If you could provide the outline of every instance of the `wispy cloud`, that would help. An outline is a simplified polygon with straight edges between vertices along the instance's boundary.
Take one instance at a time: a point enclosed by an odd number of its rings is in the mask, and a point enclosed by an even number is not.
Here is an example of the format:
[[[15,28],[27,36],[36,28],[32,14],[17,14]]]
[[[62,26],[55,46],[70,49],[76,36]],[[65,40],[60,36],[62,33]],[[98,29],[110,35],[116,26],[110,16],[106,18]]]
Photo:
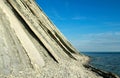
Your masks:
[[[61,16],[59,13],[58,11],[57,13],[57,10],[53,8],[52,7],[51,12],[50,18],[52,18],[52,20],[65,20],[66,18]]]
[[[76,16],[71,18],[73,20],[84,20],[88,18],[84,16]]]
[[[120,22],[105,22],[104,24],[108,26],[120,26]]]
[[[80,51],[120,51],[120,32],[105,32],[104,33],[90,34],[86,34],[81,36],[81,38],[77,39],[79,40],[73,41],[73,43]]]

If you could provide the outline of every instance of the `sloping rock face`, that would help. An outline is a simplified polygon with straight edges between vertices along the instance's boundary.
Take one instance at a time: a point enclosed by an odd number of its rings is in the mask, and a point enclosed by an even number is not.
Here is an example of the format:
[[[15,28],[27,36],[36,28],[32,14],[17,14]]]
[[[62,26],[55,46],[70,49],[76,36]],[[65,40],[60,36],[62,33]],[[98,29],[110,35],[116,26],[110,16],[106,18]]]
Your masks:
[[[49,19],[44,13],[36,4],[34,0],[0,0],[0,78],[102,78],[97,74],[87,69],[82,65],[88,61],[88,57],[78,53],[78,52],[67,40]]]

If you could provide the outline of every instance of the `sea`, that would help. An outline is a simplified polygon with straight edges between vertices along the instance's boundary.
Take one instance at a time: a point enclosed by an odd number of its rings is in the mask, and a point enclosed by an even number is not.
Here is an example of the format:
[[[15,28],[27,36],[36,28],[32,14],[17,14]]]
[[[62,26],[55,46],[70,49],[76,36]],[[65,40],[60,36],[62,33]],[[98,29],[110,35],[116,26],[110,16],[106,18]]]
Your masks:
[[[105,71],[114,73],[118,75],[119,77],[120,75],[120,52],[84,52],[82,53],[90,57],[91,59],[89,64],[90,64],[95,67]]]

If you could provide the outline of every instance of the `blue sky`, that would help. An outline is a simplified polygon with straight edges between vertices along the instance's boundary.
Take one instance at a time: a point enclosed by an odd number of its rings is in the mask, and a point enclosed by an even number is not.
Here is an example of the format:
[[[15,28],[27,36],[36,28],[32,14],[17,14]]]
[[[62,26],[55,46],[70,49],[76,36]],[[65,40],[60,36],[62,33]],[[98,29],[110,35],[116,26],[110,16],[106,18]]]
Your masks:
[[[79,51],[88,51],[86,52],[95,51],[95,52],[102,51],[118,51],[116,52],[120,51],[120,0],[36,0],[36,2],[40,5],[42,9],[52,21],[67,38]]]

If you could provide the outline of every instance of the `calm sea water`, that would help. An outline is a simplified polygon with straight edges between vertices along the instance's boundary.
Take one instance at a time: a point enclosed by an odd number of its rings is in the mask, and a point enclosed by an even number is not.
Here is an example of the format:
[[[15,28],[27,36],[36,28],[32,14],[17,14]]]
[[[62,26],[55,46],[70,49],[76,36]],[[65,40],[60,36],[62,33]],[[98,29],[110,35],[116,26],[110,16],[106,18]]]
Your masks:
[[[96,67],[97,68],[110,72],[112,72],[120,76],[120,52],[85,52],[82,54],[84,54],[91,57],[91,59],[90,64]]]

